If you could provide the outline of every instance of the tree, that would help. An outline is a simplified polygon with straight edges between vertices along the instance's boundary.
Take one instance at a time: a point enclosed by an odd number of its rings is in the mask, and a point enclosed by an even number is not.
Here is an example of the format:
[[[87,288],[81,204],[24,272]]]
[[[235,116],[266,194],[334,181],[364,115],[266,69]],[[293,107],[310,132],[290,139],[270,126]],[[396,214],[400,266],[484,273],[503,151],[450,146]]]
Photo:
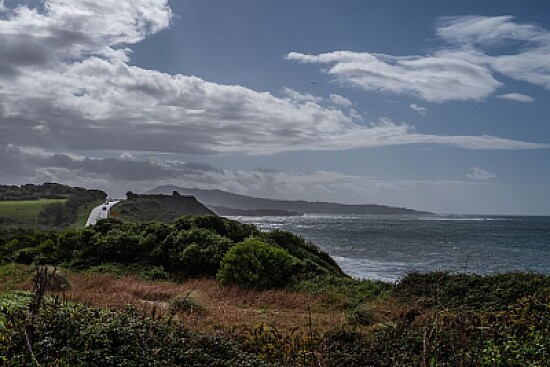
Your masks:
[[[282,287],[287,285],[293,273],[297,259],[291,255],[285,250],[277,246],[270,245],[260,240],[251,238],[237,244],[228,251],[223,258],[220,265],[220,269],[217,274],[218,280],[224,285],[234,284],[245,287],[262,289]]]

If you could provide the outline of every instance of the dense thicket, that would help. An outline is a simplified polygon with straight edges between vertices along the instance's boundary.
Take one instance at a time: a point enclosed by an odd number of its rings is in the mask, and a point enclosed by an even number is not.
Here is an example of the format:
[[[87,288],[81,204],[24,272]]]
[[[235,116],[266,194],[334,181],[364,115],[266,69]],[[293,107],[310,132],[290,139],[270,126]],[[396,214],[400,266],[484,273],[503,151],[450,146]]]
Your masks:
[[[240,349],[238,345],[225,338],[195,334],[189,331],[182,325],[174,323],[169,320],[143,315],[132,309],[122,312],[94,309],[76,305],[56,304],[49,302],[33,320],[29,320],[23,307],[2,308],[0,315],[0,349],[0,363],[5,366],[28,366],[37,364],[47,366],[99,366],[103,367],[142,366],[251,367],[270,366],[257,357]],[[27,333],[30,326],[33,334],[32,357],[28,351]]]
[[[215,276],[225,255],[235,244],[253,236],[263,244],[274,249],[284,250],[290,258],[293,265],[291,273],[285,281],[323,274],[342,274],[341,270],[328,255],[299,237],[287,232],[262,233],[253,226],[240,223],[215,216],[181,217],[174,224],[122,222],[114,219],[102,220],[93,227],[81,230],[66,230],[61,232],[32,230],[4,231],[0,238],[0,261],[8,262],[62,265],[67,268],[84,269],[111,264],[137,268],[155,278],[180,277]]]
[[[188,331],[185,326],[170,319],[139,313],[132,309],[117,312],[48,301],[36,318],[29,318],[26,306],[30,296],[16,294],[0,297],[0,304],[7,305],[0,309],[0,362],[7,366],[32,365],[25,334],[26,330],[32,329],[34,358],[42,365],[67,366],[240,366],[345,366],[349,367],[382,366],[547,366],[550,352],[550,295],[546,293],[519,299],[498,312],[481,312],[460,307],[454,310],[430,308],[424,309],[413,303],[394,321],[374,324],[368,333],[351,328],[335,329],[321,334],[313,330],[282,333],[269,326],[242,330],[226,336],[204,336]]]

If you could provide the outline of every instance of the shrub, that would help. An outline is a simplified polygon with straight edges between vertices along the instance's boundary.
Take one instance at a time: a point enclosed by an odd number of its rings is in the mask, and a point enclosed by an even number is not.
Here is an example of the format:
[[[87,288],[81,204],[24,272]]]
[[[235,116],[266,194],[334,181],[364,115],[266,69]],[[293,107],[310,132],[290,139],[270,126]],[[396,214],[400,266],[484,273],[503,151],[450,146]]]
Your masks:
[[[222,367],[247,366],[254,367],[269,366],[257,357],[242,350],[235,344],[224,338],[198,335],[191,332],[181,325],[162,319],[153,319],[129,309],[124,312],[116,312],[79,306],[62,305],[49,303],[32,322],[34,337],[32,342],[37,365],[50,366],[100,366],[104,367],[135,366],[167,366]],[[0,328],[0,363],[5,366],[21,366],[34,365],[27,354],[27,341],[25,333],[28,322],[25,312],[14,307],[5,307],[0,310],[0,320],[7,320],[6,325]]]
[[[205,311],[204,306],[191,294],[185,294],[183,295],[179,295],[171,299],[169,303],[169,310],[170,314],[179,313],[201,313]]]
[[[230,240],[206,229],[192,229],[187,231],[181,231],[174,239],[174,246],[170,253],[174,273],[182,273],[188,276],[210,275],[214,277],[219,268],[222,258],[233,244]]]
[[[208,215],[206,216],[199,216],[193,217],[193,223],[195,227],[200,228],[207,229],[215,232],[222,236],[226,236],[227,233],[223,218],[215,215]]]
[[[71,285],[67,277],[66,273],[56,268],[52,267],[47,267],[48,271],[48,275],[47,288],[48,291],[66,291],[71,289]]]
[[[350,324],[354,325],[367,326],[373,324],[375,321],[375,314],[373,310],[365,304],[360,304],[347,315],[347,319]]]
[[[405,301],[413,299],[423,299],[426,304],[447,308],[467,308],[488,311],[503,310],[524,296],[547,294],[550,288],[550,276],[538,274],[518,273],[508,273],[492,275],[462,274],[452,274],[444,272],[418,273],[409,274],[398,283],[396,289],[396,294]]]
[[[260,240],[251,238],[239,243],[229,250],[222,260],[217,276],[218,280],[224,285],[233,284],[245,287],[262,289],[282,287],[288,284],[289,280],[292,276],[297,259],[291,255],[284,249],[265,243]]]

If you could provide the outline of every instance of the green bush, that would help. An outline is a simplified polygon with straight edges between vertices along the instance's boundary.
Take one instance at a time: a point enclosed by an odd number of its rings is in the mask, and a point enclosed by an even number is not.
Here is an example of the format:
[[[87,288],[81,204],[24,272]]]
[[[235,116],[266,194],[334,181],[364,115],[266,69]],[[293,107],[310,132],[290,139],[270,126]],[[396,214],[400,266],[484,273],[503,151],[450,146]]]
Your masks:
[[[181,273],[190,276],[197,276],[206,275],[215,276],[220,266],[220,262],[225,254],[233,244],[230,240],[210,230],[204,229],[193,229],[186,231],[182,231],[177,234],[174,239],[174,245],[170,253],[174,273]]]
[[[81,270],[111,265],[115,270],[134,271],[141,276],[141,268],[154,270],[146,278],[173,278],[205,276],[214,277],[218,272],[222,258],[234,244],[242,241],[254,234],[274,248],[281,249],[294,260],[292,272],[296,279],[305,279],[324,274],[343,275],[339,267],[328,260],[330,256],[299,237],[286,232],[277,231],[272,234],[260,232],[256,227],[214,216],[196,217],[180,217],[173,225],[164,223],[150,222],[141,223],[120,221],[112,218],[99,221],[96,225],[85,229],[77,230],[51,231],[8,229],[0,229],[0,263],[46,264],[59,265],[68,269]]]
[[[398,283],[396,289],[396,294],[405,301],[420,299],[427,305],[443,308],[464,308],[488,311],[502,310],[526,296],[547,294],[550,290],[550,276],[540,274],[518,273],[507,273],[492,275],[462,274],[452,274],[444,272],[419,273],[415,272],[409,274]]]
[[[171,299],[169,303],[169,310],[170,314],[181,313],[201,313],[205,312],[205,308],[197,299],[193,294],[186,294],[182,295],[179,295]]]
[[[268,366],[257,357],[240,349],[239,346],[221,337],[202,336],[191,332],[181,325],[162,319],[148,317],[132,309],[119,312],[75,306],[48,303],[42,311],[32,322],[34,355],[38,364],[44,366],[99,366],[103,367],[136,366],[164,366],[225,367],[246,366],[255,367]],[[13,306],[0,308],[0,362],[5,366],[34,366],[27,352],[27,341],[25,333],[29,321],[24,310]],[[0,304],[6,304],[0,298]],[[7,321],[1,324],[2,319]]]
[[[360,304],[347,314],[347,319],[350,324],[354,325],[367,326],[373,324],[375,321],[375,314],[373,310],[369,306],[365,304]]]
[[[390,283],[386,283],[381,281],[367,280],[360,280],[347,277],[341,277],[340,276],[319,276],[303,280],[293,285],[290,290],[298,292],[304,292],[311,295],[322,295],[326,296],[328,305],[340,307],[345,307],[351,309],[366,301],[370,301],[390,293],[393,287]]]
[[[297,259],[291,255],[286,250],[266,243],[260,240],[251,238],[239,243],[229,250],[222,260],[217,276],[220,282],[224,285],[233,284],[245,287],[262,289],[282,287],[288,284],[292,276]]]

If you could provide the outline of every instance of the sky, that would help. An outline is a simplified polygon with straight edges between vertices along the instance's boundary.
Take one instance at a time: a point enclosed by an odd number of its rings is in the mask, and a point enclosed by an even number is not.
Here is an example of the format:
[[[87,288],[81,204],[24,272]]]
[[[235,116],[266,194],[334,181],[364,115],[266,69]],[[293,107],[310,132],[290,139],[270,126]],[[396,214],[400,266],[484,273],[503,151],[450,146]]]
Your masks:
[[[285,0],[273,1],[241,0],[62,0],[28,1],[0,0],[0,184],[56,182],[106,190],[112,197],[122,197],[126,191],[143,192],[160,185],[215,189],[262,197],[392,205],[444,213],[550,215],[550,1],[463,1]]]

